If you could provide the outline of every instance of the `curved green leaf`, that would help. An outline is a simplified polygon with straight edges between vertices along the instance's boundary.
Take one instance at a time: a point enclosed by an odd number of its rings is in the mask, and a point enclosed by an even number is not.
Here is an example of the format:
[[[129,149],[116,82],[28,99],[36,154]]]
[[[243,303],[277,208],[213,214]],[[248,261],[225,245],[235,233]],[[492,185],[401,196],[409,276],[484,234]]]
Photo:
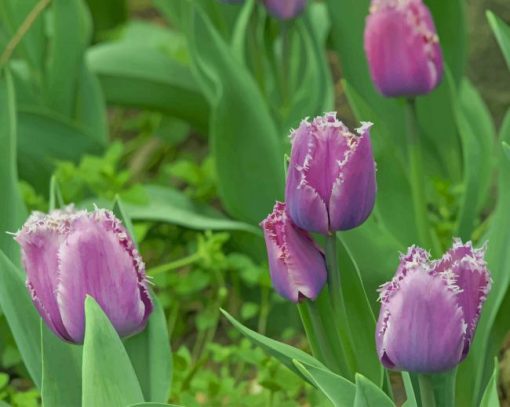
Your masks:
[[[9,325],[24,363],[35,385],[40,389],[42,373],[41,368],[41,359],[40,318],[30,298],[28,291],[25,286],[23,273],[8,259],[4,253],[0,250],[0,305]]]
[[[374,406],[381,407],[394,407],[395,405],[391,399],[377,386],[369,380],[360,374],[356,374],[356,389],[355,398],[353,406],[356,407],[370,407]]]
[[[0,188],[3,197],[0,200],[0,247],[13,263],[19,265],[20,259],[18,246],[7,232],[15,232],[20,227],[27,216],[25,206],[22,200],[18,185],[17,154],[17,126],[15,109],[16,109],[15,93],[11,76],[7,70],[0,70],[0,174]]]
[[[257,225],[270,211],[275,201],[283,195],[284,185],[284,175],[281,169],[281,159],[283,152],[281,141],[284,138],[279,136],[269,112],[257,86],[247,70],[237,59],[229,47],[217,32],[204,12],[197,5],[190,5],[189,45],[197,78],[212,108],[210,127],[211,143],[214,155],[219,182],[220,196],[226,209],[235,217]]]
[[[307,379],[310,382],[330,400],[335,407],[349,407],[353,406],[356,391],[356,387],[353,383],[342,377],[326,369],[319,368],[314,366],[307,365],[294,359],[294,364]]]
[[[493,31],[496,38],[509,68],[510,70],[510,27],[506,24],[498,17],[493,13],[491,11],[487,11],[487,18]]]
[[[143,45],[120,42],[99,45],[91,48],[87,54],[87,61],[91,70],[98,76],[107,101],[111,104],[140,107],[157,110],[187,121],[200,130],[207,129],[209,107],[191,75],[189,67],[167,55],[155,49]]]
[[[291,370],[312,384],[314,384],[308,377],[302,373],[300,369],[296,366],[295,361],[297,361],[305,365],[327,370],[325,366],[311,355],[289,345],[266,337],[244,326],[224,310],[220,310],[226,318],[245,336],[255,344],[260,347],[269,354],[274,357]]]
[[[85,313],[86,317],[85,330],[85,338],[83,348],[83,387],[82,404],[86,406],[104,407],[123,406],[144,402],[142,391],[131,362],[117,333],[100,307],[91,296],[87,296],[85,303]]]
[[[494,363],[494,367],[492,375],[488,383],[483,395],[480,405],[480,407],[499,407],[500,405],[498,390],[498,382],[499,364],[497,358],[495,358]]]

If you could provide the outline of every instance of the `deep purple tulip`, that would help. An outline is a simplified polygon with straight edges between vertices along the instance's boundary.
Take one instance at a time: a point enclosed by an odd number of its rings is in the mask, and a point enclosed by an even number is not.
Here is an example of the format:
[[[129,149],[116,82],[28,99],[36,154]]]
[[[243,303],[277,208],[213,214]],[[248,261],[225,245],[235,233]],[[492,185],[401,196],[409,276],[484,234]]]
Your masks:
[[[152,309],[152,303],[147,288],[144,264],[125,228],[112,212],[100,209],[93,212],[75,211],[71,206],[61,210],[56,210],[46,214],[34,211],[15,238],[21,247],[23,262],[27,277],[26,283],[34,303],[40,314],[50,328],[61,338],[72,343],[82,343],[84,338],[84,302],[86,295],[92,296],[103,309],[120,336],[127,336],[142,330]]]
[[[295,303],[303,299],[309,299],[314,300],[318,295],[326,282],[327,274],[325,260],[323,254],[314,243],[309,234],[292,223],[287,214],[285,203],[276,202],[273,211],[261,224],[264,233],[268,255],[270,272],[274,288],[282,296]]]
[[[370,13],[366,21],[364,40],[366,53],[372,78],[377,88],[383,95],[388,97],[405,96],[410,97],[429,93],[439,85],[443,75],[443,61],[441,49],[433,20],[429,10],[421,0],[372,0]]]
[[[363,223],[371,213],[374,205],[376,192],[375,167],[369,135],[371,124],[367,123],[357,130],[358,135],[353,134],[343,123],[337,120],[334,112],[321,117],[317,117],[311,122],[304,120],[296,131],[291,132],[292,149],[286,187],[286,199],[289,214],[295,224],[308,231],[326,234],[332,231],[351,229]]]
[[[459,240],[455,240],[453,246],[440,260],[432,261],[428,252],[418,247],[411,247],[406,255],[401,257],[400,265],[393,280],[383,285],[380,290],[381,309],[376,330],[376,339],[378,355],[384,366],[390,369],[410,371],[420,373],[435,373],[450,370],[462,361],[468,354],[484,302],[491,286],[491,279],[484,260],[485,247],[474,249],[470,243],[464,244]]]
[[[304,9],[308,0],[263,0],[263,2],[268,11],[276,18],[283,20],[289,20],[294,18],[298,16]]]

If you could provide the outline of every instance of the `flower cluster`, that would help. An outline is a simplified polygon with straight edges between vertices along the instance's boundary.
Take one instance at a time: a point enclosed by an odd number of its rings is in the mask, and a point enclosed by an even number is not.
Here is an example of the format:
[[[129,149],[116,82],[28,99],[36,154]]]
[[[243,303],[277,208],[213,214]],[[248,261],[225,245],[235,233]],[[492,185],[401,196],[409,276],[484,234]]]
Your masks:
[[[369,135],[371,124],[365,122],[354,134],[336,117],[336,113],[329,113],[314,119],[302,121],[298,129],[291,132],[292,147],[285,194],[287,204],[277,203],[272,214],[261,224],[264,230],[273,284],[279,293],[290,300],[296,302],[301,298],[315,299],[325,283],[327,274],[323,254],[316,246],[308,232],[315,232],[328,235],[340,230],[347,230],[358,226],[365,221],[373,209],[376,194],[375,167]]]

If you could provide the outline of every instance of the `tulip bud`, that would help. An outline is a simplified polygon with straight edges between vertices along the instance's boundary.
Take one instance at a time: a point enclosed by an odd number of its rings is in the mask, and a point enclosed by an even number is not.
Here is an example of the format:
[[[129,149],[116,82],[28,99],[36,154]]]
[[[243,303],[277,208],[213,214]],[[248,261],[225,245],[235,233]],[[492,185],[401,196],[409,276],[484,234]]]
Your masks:
[[[369,135],[371,124],[367,123],[357,130],[358,135],[353,134],[343,123],[337,120],[334,112],[321,117],[317,117],[310,123],[307,119],[291,134],[292,148],[286,187],[286,199],[289,214],[295,224],[308,231],[327,234],[333,231],[351,229],[363,223],[370,214],[374,206],[376,190],[375,167]]]
[[[485,248],[474,249],[470,243],[464,244],[459,240],[455,240],[453,246],[440,260],[431,261],[429,253],[422,249],[412,246],[402,258],[394,279],[383,285],[380,290],[381,308],[376,330],[376,340],[378,355],[383,365],[390,369],[402,370],[420,373],[436,373],[450,370],[462,361],[468,354],[484,302],[491,286],[491,279],[484,260]]]
[[[404,96],[411,97],[428,93],[438,86],[443,76],[443,62],[441,49],[433,20],[429,10],[421,0],[372,0],[370,13],[366,21],[364,40],[367,58],[372,79],[380,92],[385,96],[389,97]]]
[[[87,294],[94,298],[108,317],[120,336],[127,336],[142,331],[152,310],[152,301],[148,292],[144,264],[131,239],[126,230],[112,212],[100,209],[90,213],[83,210],[77,211],[70,207],[60,210],[56,210],[46,214],[34,212],[14,238],[21,245],[22,258],[27,277],[26,283],[35,306],[49,327],[61,338],[71,343],[82,343],[84,338],[84,302]]]
[[[292,19],[296,17],[302,12],[306,5],[307,1],[305,0],[264,0],[264,4],[268,11],[276,18],[282,20],[288,20]]]
[[[292,223],[287,215],[285,203],[276,202],[273,211],[261,224],[264,234],[268,255],[270,272],[273,285],[278,293],[292,302],[296,303],[302,299],[315,299],[323,288],[327,278],[326,266],[324,256],[314,243],[309,234]]]

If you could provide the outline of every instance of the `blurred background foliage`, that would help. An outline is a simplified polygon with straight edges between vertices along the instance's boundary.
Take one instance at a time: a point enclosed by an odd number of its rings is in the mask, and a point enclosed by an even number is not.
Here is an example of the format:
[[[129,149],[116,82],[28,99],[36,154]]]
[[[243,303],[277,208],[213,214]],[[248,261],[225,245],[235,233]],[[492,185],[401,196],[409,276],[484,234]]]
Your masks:
[[[288,150],[287,133],[302,118],[335,109],[348,125],[357,123],[356,116],[375,113],[362,100],[373,92],[370,82],[360,89],[355,64],[340,59],[345,46],[336,31],[350,28],[332,24],[350,16],[330,17],[325,2],[318,2],[292,28],[282,27],[259,10],[246,15],[244,25],[239,7],[217,4],[212,0],[198,1],[206,11],[193,26],[175,0],[105,0],[67,1],[3,0],[0,4],[0,50],[4,50],[36,3],[46,8],[31,24],[8,63],[16,94],[14,99],[0,99],[9,109],[0,125],[16,132],[19,190],[28,210],[47,210],[50,177],[54,175],[60,186],[64,200],[81,206],[108,205],[119,195],[135,225],[135,234],[166,315],[174,353],[174,377],[170,401],[188,406],[328,406],[321,395],[245,339],[219,315],[221,306],[251,328],[302,348],[307,347],[294,309],[272,292],[264,250],[256,224],[264,217],[275,198],[273,191],[283,191],[283,153]],[[506,0],[466,1],[467,54],[450,29],[450,14],[437,24],[444,34],[452,74],[439,91],[443,102],[453,87],[465,96],[463,100],[487,105],[494,122],[483,123],[481,129],[492,142],[510,104],[509,73],[484,14],[490,8],[505,21],[510,21],[510,10]],[[410,215],[403,210],[402,192],[407,187],[398,184],[400,124],[387,120],[380,133],[391,134],[392,144],[375,140],[381,188],[377,212],[393,220],[382,228],[372,220],[358,232],[346,234],[346,244],[355,255],[375,306],[375,288],[395,270],[398,250],[416,241]],[[478,241],[487,231],[488,216],[495,204],[492,172],[488,171],[474,221],[463,229],[459,227],[458,213],[464,208],[463,164],[454,113],[449,105],[427,135],[430,168],[429,216],[443,248],[458,231]],[[39,406],[40,399],[24,368],[4,317],[0,319],[0,400],[19,407]],[[510,392],[509,357],[502,348],[501,397]],[[366,236],[375,231],[384,237],[370,255],[357,255],[365,250]],[[265,142],[241,145],[234,135],[250,131],[257,133]],[[423,120],[433,118],[435,101],[434,96],[422,105]],[[374,114],[397,114],[399,107],[387,104]],[[281,41],[290,41],[290,53],[300,58],[289,58]],[[249,99],[261,108],[255,112],[242,98]],[[354,6],[352,11],[366,14],[369,7]],[[431,7],[441,13],[440,1],[429,1]],[[14,231],[18,224],[12,220],[3,228]],[[464,63],[471,82],[461,79]],[[470,115],[467,101],[462,114]],[[231,84],[219,89],[218,82]],[[216,72],[206,69],[214,64]]]

